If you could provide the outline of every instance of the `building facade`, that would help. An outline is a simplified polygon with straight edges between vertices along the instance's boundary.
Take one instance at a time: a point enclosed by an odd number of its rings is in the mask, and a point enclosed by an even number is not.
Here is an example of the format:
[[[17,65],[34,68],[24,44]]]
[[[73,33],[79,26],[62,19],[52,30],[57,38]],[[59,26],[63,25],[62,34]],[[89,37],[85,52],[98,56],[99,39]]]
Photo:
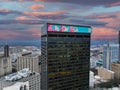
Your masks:
[[[42,34],[41,41],[42,39],[41,46],[41,63],[42,61],[41,70],[41,86],[42,90],[89,90],[89,76],[90,58],[90,41],[91,27],[89,26],[70,25],[61,24],[57,24],[47,23],[42,29]]]
[[[119,80],[120,78],[120,63],[112,63],[111,66],[111,70],[115,72],[115,78]]]
[[[103,67],[109,69],[111,69],[111,63],[116,62],[119,60],[119,44],[105,44],[103,47]]]
[[[0,57],[0,76],[6,75],[7,74],[12,73],[12,59],[11,61],[10,57],[6,57],[2,56],[4,57]]]
[[[114,78],[114,74],[116,74],[112,71],[105,68],[103,68],[99,67],[98,70],[98,75],[104,79],[105,80],[113,80]]]
[[[29,54],[30,55],[19,56],[17,59],[17,71],[21,70],[25,68],[28,68],[32,71],[38,72],[39,73],[40,72],[39,63],[40,56],[39,55],[35,55]]]

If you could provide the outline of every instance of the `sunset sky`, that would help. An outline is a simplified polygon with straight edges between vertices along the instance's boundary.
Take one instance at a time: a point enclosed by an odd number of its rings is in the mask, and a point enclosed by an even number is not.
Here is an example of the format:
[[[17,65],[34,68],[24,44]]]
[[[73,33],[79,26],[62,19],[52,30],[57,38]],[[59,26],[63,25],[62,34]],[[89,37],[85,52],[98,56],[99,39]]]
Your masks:
[[[43,23],[50,22],[63,23],[74,24],[87,25],[91,25],[93,29],[92,36],[92,41],[99,40],[110,40],[117,39],[118,35],[118,30],[120,30],[120,0],[0,0],[0,40],[36,40],[40,39],[40,37],[41,33],[40,33]]]

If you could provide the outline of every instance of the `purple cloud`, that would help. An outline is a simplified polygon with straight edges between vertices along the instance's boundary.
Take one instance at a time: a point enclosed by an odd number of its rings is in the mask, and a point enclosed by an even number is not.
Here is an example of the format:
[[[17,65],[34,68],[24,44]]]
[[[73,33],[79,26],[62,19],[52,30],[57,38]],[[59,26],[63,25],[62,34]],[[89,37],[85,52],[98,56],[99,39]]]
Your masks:
[[[84,1],[78,0],[73,0],[75,1],[71,0],[3,0],[8,2],[13,1],[24,2],[24,1],[28,2],[26,1],[30,2],[28,1],[41,2],[51,2],[55,3],[54,2],[66,3],[70,3],[74,4],[72,3],[81,5],[86,6],[107,6],[105,7],[119,6],[120,5],[120,1],[118,0],[108,0],[110,1],[106,0],[82,0]],[[4,1],[2,0],[0,0],[0,1]]]

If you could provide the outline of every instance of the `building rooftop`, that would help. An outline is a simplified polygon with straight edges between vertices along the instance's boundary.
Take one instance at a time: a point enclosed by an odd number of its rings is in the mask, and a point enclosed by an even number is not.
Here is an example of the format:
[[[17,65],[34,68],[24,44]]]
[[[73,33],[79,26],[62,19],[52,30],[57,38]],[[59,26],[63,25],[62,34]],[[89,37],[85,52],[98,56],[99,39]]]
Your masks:
[[[27,68],[23,69],[15,73],[10,74],[6,76],[0,77],[0,83],[9,83],[10,82],[14,84],[15,83],[18,81],[28,81],[28,77],[29,77],[31,76],[39,73],[35,72],[30,72],[32,71],[28,69],[30,68]]]

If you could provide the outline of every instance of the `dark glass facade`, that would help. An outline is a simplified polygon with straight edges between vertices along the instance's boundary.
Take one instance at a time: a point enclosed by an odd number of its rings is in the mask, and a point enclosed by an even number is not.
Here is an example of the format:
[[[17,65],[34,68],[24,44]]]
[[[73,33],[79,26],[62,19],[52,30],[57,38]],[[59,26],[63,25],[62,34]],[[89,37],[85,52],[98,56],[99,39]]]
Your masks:
[[[9,47],[10,46],[6,45],[4,47],[4,55],[5,57],[9,57]]]
[[[42,34],[41,52],[42,55],[41,56],[42,61],[41,78],[42,82],[41,83],[42,90],[89,90],[89,70],[90,62],[89,64],[90,56],[90,33],[80,33],[58,32],[47,32],[47,34],[43,35]]]

